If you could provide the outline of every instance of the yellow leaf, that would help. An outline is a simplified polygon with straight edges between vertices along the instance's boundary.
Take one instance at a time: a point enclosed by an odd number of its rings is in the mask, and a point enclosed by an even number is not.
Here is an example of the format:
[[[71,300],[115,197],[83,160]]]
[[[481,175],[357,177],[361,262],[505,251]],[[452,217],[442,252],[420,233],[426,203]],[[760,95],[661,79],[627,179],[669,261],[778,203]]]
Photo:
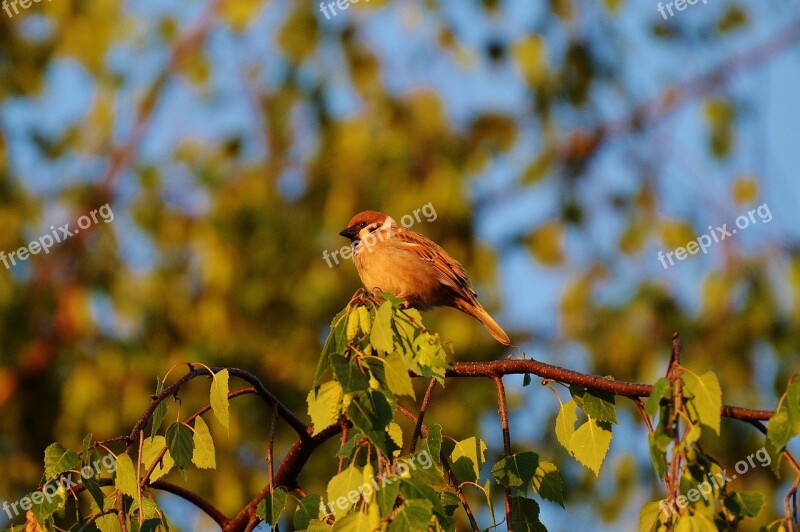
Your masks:
[[[247,28],[248,24],[256,17],[258,9],[262,6],[262,0],[223,0],[220,7],[220,12],[225,19],[235,31],[241,31]]]
[[[703,305],[705,314],[709,316],[724,316],[728,311],[730,302],[732,286],[730,280],[723,275],[711,273],[706,279],[703,286]]]
[[[525,239],[529,248],[536,259],[547,266],[558,266],[563,262],[564,258],[563,248],[564,244],[565,232],[563,224],[560,220],[553,220],[545,223]]]
[[[705,104],[703,109],[705,117],[710,129],[719,129],[727,127],[730,125],[735,115],[733,106],[727,101],[723,99],[710,99]]]
[[[672,249],[686,245],[690,241],[696,239],[696,234],[694,229],[690,223],[679,220],[668,220],[661,223],[661,237],[663,242],[668,248]]]
[[[513,55],[524,77],[529,84],[535,87],[539,87],[544,80],[547,73],[547,62],[546,53],[547,49],[545,40],[539,35],[527,35],[513,46]]]
[[[628,254],[635,254],[642,251],[647,240],[648,233],[646,225],[640,222],[635,221],[631,221],[619,239],[619,247],[622,252]]]
[[[738,176],[734,182],[732,188],[732,197],[737,206],[741,206],[755,202],[758,198],[759,194],[759,184],[756,178],[752,176]]]

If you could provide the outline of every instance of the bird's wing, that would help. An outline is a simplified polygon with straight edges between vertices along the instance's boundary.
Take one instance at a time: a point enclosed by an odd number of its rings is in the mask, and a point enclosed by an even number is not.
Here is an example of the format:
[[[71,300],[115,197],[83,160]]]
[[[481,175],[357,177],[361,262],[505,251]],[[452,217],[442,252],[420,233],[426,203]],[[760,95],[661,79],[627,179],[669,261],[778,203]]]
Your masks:
[[[431,263],[435,268],[439,282],[450,288],[459,296],[467,300],[472,300],[478,297],[471,284],[466,272],[461,264],[450,256],[444,249],[428,238],[412,230],[404,228],[396,228],[394,237],[398,243],[422,259]]]

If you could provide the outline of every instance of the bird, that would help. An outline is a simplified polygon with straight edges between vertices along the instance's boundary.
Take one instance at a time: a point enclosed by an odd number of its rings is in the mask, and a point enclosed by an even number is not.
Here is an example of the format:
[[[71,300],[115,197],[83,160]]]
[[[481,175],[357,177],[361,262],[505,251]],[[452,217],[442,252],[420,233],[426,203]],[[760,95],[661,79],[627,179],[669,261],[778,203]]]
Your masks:
[[[368,210],[356,214],[339,234],[350,240],[356,269],[365,288],[373,292],[379,290],[404,298],[408,306],[422,310],[432,307],[447,306],[455,308],[477,319],[498,342],[507,347],[512,345],[508,335],[482,306],[463,266],[435,242],[415,231],[398,224],[390,216],[374,210]]]

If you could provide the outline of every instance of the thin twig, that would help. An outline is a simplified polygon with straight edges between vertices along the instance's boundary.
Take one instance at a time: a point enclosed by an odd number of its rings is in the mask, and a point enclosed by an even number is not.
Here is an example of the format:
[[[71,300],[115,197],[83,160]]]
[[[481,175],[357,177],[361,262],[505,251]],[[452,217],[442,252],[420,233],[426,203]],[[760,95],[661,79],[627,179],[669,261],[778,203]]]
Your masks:
[[[667,378],[673,383],[674,397],[674,405],[671,410],[669,424],[675,444],[676,449],[681,439],[680,430],[680,416],[683,409],[682,383],[680,370],[681,370],[680,362],[681,346],[680,339],[677,331],[673,336],[671,356],[667,372]],[[669,477],[667,480],[670,500],[676,500],[680,495],[680,471],[682,459],[682,453],[677,451],[674,451],[670,464]]]
[[[421,428],[426,410],[437,382],[436,378],[431,378],[427,389],[422,401],[420,408],[420,412],[413,431],[409,450],[409,454],[414,454],[416,446],[420,433]]]
[[[297,432],[301,439],[310,438],[307,426],[287,407],[271,393],[255,375],[246,371],[237,368],[211,368],[214,373],[227,369],[230,375],[244,380],[252,385],[257,395],[270,405],[277,405],[281,417]],[[126,439],[128,446],[126,453],[130,453],[132,444],[136,439],[138,435],[146,426],[158,405],[168,397],[176,394],[185,385],[190,381],[198,377],[211,375],[205,368],[194,368],[174,383],[163,390],[160,394],[154,395],[149,405]]]
[[[503,381],[501,376],[494,376],[493,379],[497,393],[498,410],[500,415],[504,446],[504,456],[508,457],[512,455],[512,450],[508,414],[508,409]],[[511,513],[511,488],[505,487],[505,511],[507,527],[508,531],[513,532],[513,525]]]
[[[343,448],[347,441],[349,436],[349,426],[347,420],[345,416],[340,416],[340,425],[342,430],[340,450]],[[345,456],[340,456],[338,466],[338,473],[341,473],[344,469],[347,460]]]
[[[649,433],[649,434],[653,435],[654,431],[651,420],[644,407],[644,404],[640,398],[634,398],[633,401],[638,410],[642,417],[645,423]]]
[[[121,491],[117,490],[116,494],[115,503],[115,508],[120,526],[121,532],[128,532],[126,521],[126,515],[124,510],[124,506],[123,495]]]
[[[461,504],[467,516],[473,531],[479,530],[477,522],[455,474],[447,456],[441,449],[440,451],[440,458],[444,470],[448,477],[448,481],[454,488]],[[424,422],[419,421],[419,417],[414,415],[411,411],[401,405],[398,405],[398,411],[416,423],[420,429],[420,433],[426,436],[429,434],[429,429],[425,426]],[[447,438],[452,440],[453,439],[443,434],[443,438]]]
[[[274,489],[273,481],[274,479],[274,444],[277,419],[277,406],[273,404],[272,410],[268,451],[267,459],[268,465],[269,483],[271,490]]]

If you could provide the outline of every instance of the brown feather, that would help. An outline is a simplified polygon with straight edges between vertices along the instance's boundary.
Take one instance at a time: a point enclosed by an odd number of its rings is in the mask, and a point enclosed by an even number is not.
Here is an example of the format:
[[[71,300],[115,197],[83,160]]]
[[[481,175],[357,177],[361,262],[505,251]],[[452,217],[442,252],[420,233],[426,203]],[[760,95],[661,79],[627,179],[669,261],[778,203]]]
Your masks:
[[[368,290],[379,289],[405,298],[411,306],[423,309],[434,306],[448,306],[456,308],[478,319],[496,340],[506,346],[511,345],[508,336],[477,300],[477,294],[471,284],[463,266],[436,243],[415,231],[402,227],[382,213],[375,211],[364,211],[354,216],[341,234],[351,239],[355,244],[354,263],[362,281]]]

